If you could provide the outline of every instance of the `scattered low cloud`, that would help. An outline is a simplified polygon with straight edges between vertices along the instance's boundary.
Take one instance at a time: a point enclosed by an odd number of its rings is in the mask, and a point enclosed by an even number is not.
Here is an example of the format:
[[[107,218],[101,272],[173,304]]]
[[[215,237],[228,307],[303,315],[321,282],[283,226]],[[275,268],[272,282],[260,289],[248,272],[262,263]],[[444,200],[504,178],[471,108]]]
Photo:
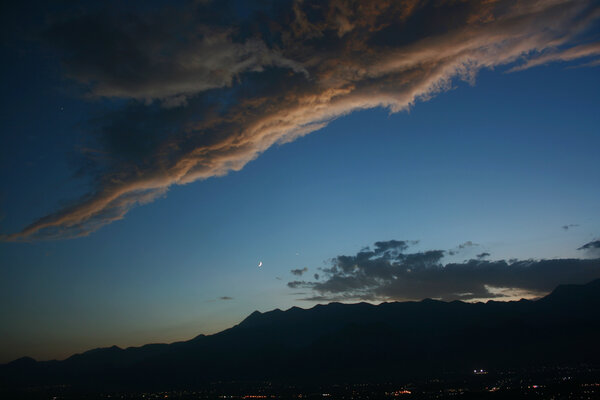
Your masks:
[[[471,241],[467,241],[460,244],[454,248],[446,251],[446,253],[451,256],[453,256],[459,254],[464,250],[473,247],[479,246],[478,244]]]
[[[311,283],[304,281],[299,281],[295,280],[297,281],[292,281],[287,283],[287,285],[289,288],[293,288],[293,289],[301,287],[310,287]]]
[[[409,252],[408,241],[376,242],[374,250],[366,248],[353,255],[341,255],[329,260],[329,267],[321,268],[323,278],[318,281],[291,281],[287,287],[312,289],[313,295],[302,299],[314,301],[367,300],[379,301],[396,300],[419,300],[425,298],[435,298],[448,301],[457,300],[469,301],[491,299],[509,300],[518,297],[537,297],[545,294],[561,283],[584,283],[600,277],[600,259],[514,260],[507,261],[501,260],[491,261],[486,259],[490,254],[485,252],[463,263],[442,263],[446,252],[442,250],[433,250]],[[600,240],[583,245],[580,249],[600,249]]]
[[[455,79],[473,82],[478,71],[520,63],[517,70],[555,61],[588,59],[598,53],[598,43],[585,32],[600,16],[600,5],[593,1],[540,0],[533,2],[524,0],[420,2],[331,0],[279,1],[246,0],[243,7],[234,7],[228,2],[188,2],[184,6],[128,8],[127,14],[108,5],[100,9],[79,4],[50,19],[43,38],[60,58],[65,75],[87,99],[103,99],[110,104],[105,114],[91,120],[77,169],[93,183],[92,191],[80,199],[73,200],[64,208],[36,220],[17,233],[2,235],[0,239],[12,241],[77,237],[87,235],[105,225],[123,218],[131,208],[166,195],[170,187],[221,176],[240,169],[272,146],[287,143],[322,128],[335,119],[355,111],[380,107],[398,113],[453,87]]]
[[[218,298],[221,300],[233,300],[233,297],[225,296],[223,296]]]
[[[306,271],[307,273],[308,269],[309,268],[305,267],[301,269],[293,269],[289,272],[291,272],[291,274],[298,276],[302,276]]]
[[[319,280],[320,276],[318,273],[315,273],[314,275],[314,279],[317,280]]]

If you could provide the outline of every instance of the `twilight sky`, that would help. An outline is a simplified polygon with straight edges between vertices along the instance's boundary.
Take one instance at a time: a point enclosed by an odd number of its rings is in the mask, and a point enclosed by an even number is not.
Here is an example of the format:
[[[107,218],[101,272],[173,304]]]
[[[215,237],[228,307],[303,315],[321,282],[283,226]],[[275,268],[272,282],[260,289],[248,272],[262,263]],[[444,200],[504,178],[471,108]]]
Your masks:
[[[1,6],[2,100],[0,119],[0,363],[26,355],[41,359],[60,358],[94,347],[179,341],[228,328],[253,311],[339,301],[387,301],[432,298],[469,301],[504,300],[541,296],[562,283],[584,283],[600,276],[600,5],[594,1],[349,1],[230,1],[45,3]]]

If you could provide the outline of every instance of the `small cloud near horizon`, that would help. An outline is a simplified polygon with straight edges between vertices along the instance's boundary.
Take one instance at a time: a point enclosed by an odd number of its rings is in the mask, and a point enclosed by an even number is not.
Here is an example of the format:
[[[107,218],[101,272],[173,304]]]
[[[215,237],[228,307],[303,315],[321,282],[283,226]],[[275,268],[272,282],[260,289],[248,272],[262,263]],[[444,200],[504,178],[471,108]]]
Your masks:
[[[584,251],[589,255],[593,257],[600,257],[600,240],[595,240],[590,242],[589,242],[578,248],[577,250]]]
[[[563,225],[561,228],[566,231],[567,231],[572,228],[580,226],[577,224],[566,224],[568,225]]]

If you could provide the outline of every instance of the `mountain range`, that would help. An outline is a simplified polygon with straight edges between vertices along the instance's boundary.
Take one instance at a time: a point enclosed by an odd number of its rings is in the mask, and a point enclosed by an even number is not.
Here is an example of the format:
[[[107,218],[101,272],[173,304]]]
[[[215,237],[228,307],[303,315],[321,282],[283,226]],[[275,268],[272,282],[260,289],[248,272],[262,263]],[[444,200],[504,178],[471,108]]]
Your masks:
[[[60,361],[37,361],[25,357],[0,366],[0,391],[37,386],[65,385],[75,387],[114,389],[154,389],[164,387],[189,387],[215,381],[255,380],[308,381],[391,380],[461,371],[548,367],[564,365],[600,364],[600,278],[585,285],[561,285],[543,299],[508,302],[466,303],[460,301],[446,302],[428,299],[418,302],[397,302],[374,305],[367,303],[350,304],[332,303],[307,309],[295,307],[285,311],[277,309],[266,313],[254,312],[236,326],[213,335],[200,335],[188,341],[165,344],[151,344],[123,349],[116,346],[91,350]]]

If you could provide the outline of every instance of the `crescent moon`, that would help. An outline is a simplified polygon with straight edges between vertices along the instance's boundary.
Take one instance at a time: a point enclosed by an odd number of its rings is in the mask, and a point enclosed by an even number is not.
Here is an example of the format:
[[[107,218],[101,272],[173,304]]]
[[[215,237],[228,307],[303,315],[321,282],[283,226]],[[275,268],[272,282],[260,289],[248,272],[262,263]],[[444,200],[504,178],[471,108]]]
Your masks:
[[[259,261],[258,267],[261,267],[263,263],[261,262],[263,261]]]

